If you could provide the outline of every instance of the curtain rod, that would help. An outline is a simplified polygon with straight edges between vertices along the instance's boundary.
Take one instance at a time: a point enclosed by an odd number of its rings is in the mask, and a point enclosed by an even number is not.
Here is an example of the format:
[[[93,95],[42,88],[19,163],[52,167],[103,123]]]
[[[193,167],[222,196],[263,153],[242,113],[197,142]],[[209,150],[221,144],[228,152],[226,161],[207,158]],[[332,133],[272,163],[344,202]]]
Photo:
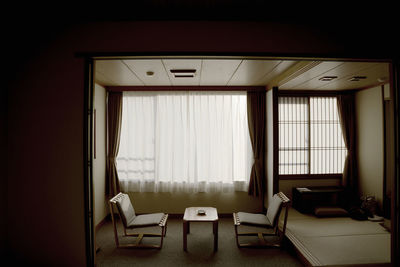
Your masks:
[[[262,86],[105,86],[106,90],[112,92],[133,91],[266,91],[266,87]]]

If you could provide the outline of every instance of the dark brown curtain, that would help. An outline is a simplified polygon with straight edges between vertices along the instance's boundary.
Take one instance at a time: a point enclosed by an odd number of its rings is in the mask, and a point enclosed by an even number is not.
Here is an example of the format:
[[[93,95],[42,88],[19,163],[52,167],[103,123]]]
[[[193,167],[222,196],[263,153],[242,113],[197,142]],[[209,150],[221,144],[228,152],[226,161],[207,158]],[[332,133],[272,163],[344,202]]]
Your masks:
[[[266,95],[264,90],[259,92],[247,92],[247,109],[249,130],[252,146],[254,158],[254,163],[252,167],[250,178],[249,189],[248,191],[249,195],[260,196],[263,201],[265,189],[264,157],[265,149],[265,127],[266,105]]]
[[[120,190],[118,175],[116,167],[116,158],[118,153],[120,140],[120,136],[122,115],[122,92],[108,92],[107,117],[107,131],[108,135],[107,146],[106,173],[107,177],[106,188],[106,192],[110,198],[117,194]]]
[[[344,140],[348,153],[346,158],[344,167],[343,171],[342,184],[347,190],[350,193],[354,194],[354,196],[358,196],[358,175],[356,157],[356,137],[355,104],[355,99],[354,94],[345,94],[337,96],[337,100],[339,117]]]

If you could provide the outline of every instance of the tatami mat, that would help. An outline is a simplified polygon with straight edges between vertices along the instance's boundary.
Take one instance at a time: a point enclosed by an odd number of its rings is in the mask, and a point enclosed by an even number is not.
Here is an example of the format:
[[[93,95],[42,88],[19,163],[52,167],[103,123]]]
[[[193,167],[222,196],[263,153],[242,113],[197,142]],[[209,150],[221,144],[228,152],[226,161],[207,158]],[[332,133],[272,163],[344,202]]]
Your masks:
[[[287,228],[287,236],[298,250],[307,260],[312,265],[332,265],[355,264],[365,264],[390,263],[390,233],[385,230],[378,222],[364,221],[357,221],[348,217],[330,218],[319,218],[308,215],[304,215],[293,209],[290,209],[289,214]]]

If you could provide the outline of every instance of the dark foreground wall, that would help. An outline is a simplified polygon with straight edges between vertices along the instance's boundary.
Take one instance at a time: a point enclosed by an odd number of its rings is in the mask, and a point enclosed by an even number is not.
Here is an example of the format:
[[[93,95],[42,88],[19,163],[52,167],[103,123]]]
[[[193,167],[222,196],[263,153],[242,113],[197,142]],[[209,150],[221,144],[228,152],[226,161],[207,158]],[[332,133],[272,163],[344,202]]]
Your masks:
[[[208,22],[204,21],[106,22],[81,22],[62,23],[49,21],[27,21],[8,31],[8,45],[5,58],[7,95],[2,99],[6,131],[2,130],[7,154],[2,163],[6,179],[2,179],[2,193],[7,189],[7,195],[3,193],[2,239],[9,255],[18,262],[74,266],[86,266],[85,251],[83,141],[84,105],[84,59],[75,55],[79,52],[143,53],[148,52],[219,54],[255,54],[285,56],[325,56],[384,57],[392,55],[379,40],[370,36],[350,36],[350,30],[343,32],[333,28],[323,28],[318,22],[302,24],[293,23],[230,21]]]

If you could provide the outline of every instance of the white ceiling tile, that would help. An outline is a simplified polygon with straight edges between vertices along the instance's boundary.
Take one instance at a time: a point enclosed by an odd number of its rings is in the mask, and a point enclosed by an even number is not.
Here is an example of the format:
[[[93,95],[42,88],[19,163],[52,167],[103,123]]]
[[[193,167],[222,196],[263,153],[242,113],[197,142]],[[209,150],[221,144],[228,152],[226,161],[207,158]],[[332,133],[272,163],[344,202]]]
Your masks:
[[[255,85],[256,82],[261,79],[275,68],[281,61],[279,60],[243,60],[239,67],[232,78],[229,82],[228,85],[234,86],[238,86],[242,85],[247,86]]]
[[[143,59],[136,60],[123,60],[124,63],[130,68],[132,72],[134,72],[139,79],[144,82],[144,85],[149,86],[167,86],[171,85],[171,83],[165,69],[161,59],[151,59],[147,60]],[[146,73],[151,70],[154,74],[152,76],[148,76]]]
[[[276,77],[280,74],[285,71],[296,63],[296,61],[288,60],[283,60],[285,61],[280,61],[271,71],[267,73],[257,81],[256,80],[255,85],[260,85],[264,86],[268,84]]]
[[[302,85],[313,79],[322,75],[323,76],[328,72],[337,67],[344,63],[343,62],[329,61],[324,61],[312,68],[297,76],[285,83],[280,86],[281,89],[308,89]]]
[[[118,85],[118,83],[111,80],[105,77],[101,72],[97,71],[95,72],[95,76],[94,78],[96,83],[97,83],[103,86],[109,86]]]
[[[210,86],[227,85],[227,84],[241,62],[243,60],[232,60],[229,59],[225,60],[203,60],[201,72],[200,77],[200,85],[206,86]]]
[[[142,81],[140,81],[124,63],[120,60],[97,60],[95,67],[95,71],[100,73],[109,80],[111,80],[121,85],[144,85]]]

